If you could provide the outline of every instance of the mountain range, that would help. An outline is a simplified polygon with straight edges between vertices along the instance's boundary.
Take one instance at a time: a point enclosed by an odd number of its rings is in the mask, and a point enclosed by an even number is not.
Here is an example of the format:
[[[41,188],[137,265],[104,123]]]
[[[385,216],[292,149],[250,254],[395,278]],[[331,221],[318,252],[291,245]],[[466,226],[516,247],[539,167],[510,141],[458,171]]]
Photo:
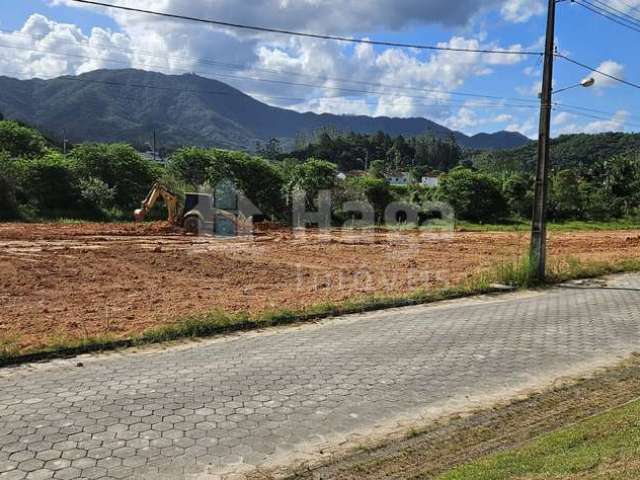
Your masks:
[[[520,133],[504,131],[470,136],[449,129],[425,118],[399,118],[303,113],[267,105],[222,82],[192,74],[177,76],[131,69],[118,70],[98,70],[77,76],[65,76],[47,80],[38,79],[22,80],[0,76],[0,110],[6,118],[19,120],[37,127],[53,138],[61,138],[65,133],[70,142],[125,142],[140,146],[149,143],[154,129],[161,146],[171,148],[184,145],[212,146],[234,149],[251,149],[258,143],[275,137],[290,143],[300,133],[309,135],[321,128],[330,127],[344,132],[371,133],[382,131],[390,135],[414,136],[429,133],[439,137],[453,136],[461,146],[473,149],[509,149],[525,145],[530,140]]]

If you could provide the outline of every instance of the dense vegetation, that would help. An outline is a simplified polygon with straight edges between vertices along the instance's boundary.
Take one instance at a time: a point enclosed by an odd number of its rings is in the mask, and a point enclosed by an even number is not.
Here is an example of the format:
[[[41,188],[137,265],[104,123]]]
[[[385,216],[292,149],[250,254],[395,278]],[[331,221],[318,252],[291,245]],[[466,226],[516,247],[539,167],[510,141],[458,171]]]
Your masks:
[[[445,202],[453,207],[458,219],[479,223],[509,221],[527,218],[531,213],[534,151],[528,146],[517,150],[496,152],[464,152],[452,138],[444,140],[428,136],[408,138],[385,135],[339,134],[324,130],[312,141],[290,154],[282,153],[276,141],[264,145],[260,157],[233,151],[188,147],[174,151],[165,167],[154,163],[124,144],[85,144],[72,147],[66,155],[34,129],[13,121],[0,121],[0,218],[5,219],[33,219],[66,217],[107,220],[130,217],[154,181],[159,179],[178,192],[196,189],[203,185],[214,186],[229,179],[264,215],[283,221],[291,220],[291,205],[296,191],[305,191],[307,208],[316,209],[318,192],[332,190],[333,221],[355,220],[342,207],[346,202],[365,201],[371,205],[376,219],[382,221],[387,206],[393,202],[411,203],[428,218],[435,202]],[[640,135],[617,134],[560,136],[553,144],[554,167],[551,175],[549,215],[555,221],[577,220],[596,221],[636,217],[640,203]],[[404,172],[415,181],[405,186],[390,186],[385,177]],[[439,175],[440,183],[436,189],[418,184],[421,175]],[[354,172],[341,179],[337,174],[341,172]]]
[[[53,146],[37,131],[13,121],[0,121],[0,219],[25,219],[71,217],[101,219],[130,217],[129,212],[137,206],[155,179],[162,175],[159,166],[145,160],[130,146],[120,144],[80,145],[65,156]]]
[[[258,152],[264,157],[275,160],[289,158],[296,158],[301,161],[310,158],[321,158],[336,164],[341,171],[368,170],[374,161],[383,161],[383,173],[399,172],[406,170],[413,170],[417,177],[435,171],[447,171],[456,166],[462,161],[463,152],[452,135],[445,139],[431,135],[424,135],[407,138],[401,135],[394,138],[382,132],[371,135],[353,133],[342,135],[329,129],[323,129],[318,132],[314,140],[305,144],[291,153],[283,154],[274,139]]]

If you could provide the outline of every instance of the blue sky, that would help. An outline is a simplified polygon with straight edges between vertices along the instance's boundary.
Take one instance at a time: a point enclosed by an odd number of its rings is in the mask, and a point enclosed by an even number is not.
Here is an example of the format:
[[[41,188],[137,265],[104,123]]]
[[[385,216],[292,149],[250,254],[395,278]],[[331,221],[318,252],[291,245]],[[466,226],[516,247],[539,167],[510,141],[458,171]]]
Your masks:
[[[492,57],[464,54],[439,54],[402,49],[356,46],[234,31],[93,7],[88,8],[67,0],[3,0],[3,14],[0,20],[0,46],[13,48],[0,48],[0,75],[27,78],[83,73],[98,68],[142,68],[176,74],[193,72],[229,83],[271,104],[306,111],[397,116],[423,116],[470,134],[504,129],[517,130],[533,137],[537,134],[536,94],[540,77],[540,63],[538,57]],[[234,0],[173,0],[155,1],[110,0],[114,3],[257,25],[421,44],[442,44],[476,48],[541,50],[546,18],[542,0],[419,0],[375,0],[347,3],[336,0],[258,0],[241,4]],[[558,4],[557,35],[558,49],[573,58],[634,82],[640,82],[640,67],[636,50],[640,33],[627,29],[568,1]],[[554,112],[554,133],[640,130],[640,91],[597,76],[595,88],[576,89],[559,94],[556,101],[565,105]],[[571,85],[593,74],[559,59],[556,63],[555,88]],[[614,0],[608,4],[640,19],[640,0]],[[480,100],[456,95],[426,93],[422,91],[455,91],[504,97],[518,100]],[[304,86],[282,85],[281,80],[308,84]],[[369,91],[356,93],[343,89],[359,89]],[[589,110],[566,108],[567,104]]]

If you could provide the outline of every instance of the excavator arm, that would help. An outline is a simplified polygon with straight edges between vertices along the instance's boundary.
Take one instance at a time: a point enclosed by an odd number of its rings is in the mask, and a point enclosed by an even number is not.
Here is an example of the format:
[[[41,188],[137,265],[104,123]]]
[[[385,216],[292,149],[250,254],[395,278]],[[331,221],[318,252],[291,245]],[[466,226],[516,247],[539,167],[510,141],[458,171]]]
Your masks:
[[[149,211],[151,210],[160,197],[162,198],[168,210],[168,221],[172,224],[177,224],[178,220],[178,200],[177,196],[169,191],[165,186],[158,182],[156,182],[143,202],[140,209],[135,210],[134,215],[135,221],[139,222],[144,220]]]

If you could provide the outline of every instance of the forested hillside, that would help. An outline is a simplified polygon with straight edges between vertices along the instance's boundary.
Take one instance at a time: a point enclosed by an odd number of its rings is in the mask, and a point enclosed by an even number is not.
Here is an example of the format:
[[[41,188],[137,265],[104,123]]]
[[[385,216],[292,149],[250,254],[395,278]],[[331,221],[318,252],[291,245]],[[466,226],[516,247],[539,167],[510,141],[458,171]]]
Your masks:
[[[552,163],[555,169],[574,168],[586,168],[597,165],[605,160],[617,155],[640,152],[640,134],[635,134],[616,132],[597,134],[578,134],[564,135],[552,140],[551,149]],[[478,167],[489,168],[495,171],[513,171],[529,173],[534,171],[537,155],[537,145],[534,141],[520,148],[511,150],[502,150],[490,152],[472,152],[471,156]]]
[[[381,131],[393,136],[401,135],[410,136],[428,133],[440,138],[454,137],[461,146],[486,149],[519,147],[530,140],[517,132],[503,132],[470,136],[454,131],[425,118],[399,118],[303,113],[267,105],[220,81],[193,75],[170,75],[131,69],[121,70],[100,70],[76,76],[68,76],[45,80],[20,80],[0,76],[0,110],[8,118],[22,121],[35,126],[53,138],[62,138],[63,130],[72,142],[124,142],[139,146],[151,141],[154,129],[161,146],[171,149],[192,145],[252,151],[256,143],[275,138],[292,145],[296,137],[312,135],[317,130],[330,127],[342,132],[373,133]]]

